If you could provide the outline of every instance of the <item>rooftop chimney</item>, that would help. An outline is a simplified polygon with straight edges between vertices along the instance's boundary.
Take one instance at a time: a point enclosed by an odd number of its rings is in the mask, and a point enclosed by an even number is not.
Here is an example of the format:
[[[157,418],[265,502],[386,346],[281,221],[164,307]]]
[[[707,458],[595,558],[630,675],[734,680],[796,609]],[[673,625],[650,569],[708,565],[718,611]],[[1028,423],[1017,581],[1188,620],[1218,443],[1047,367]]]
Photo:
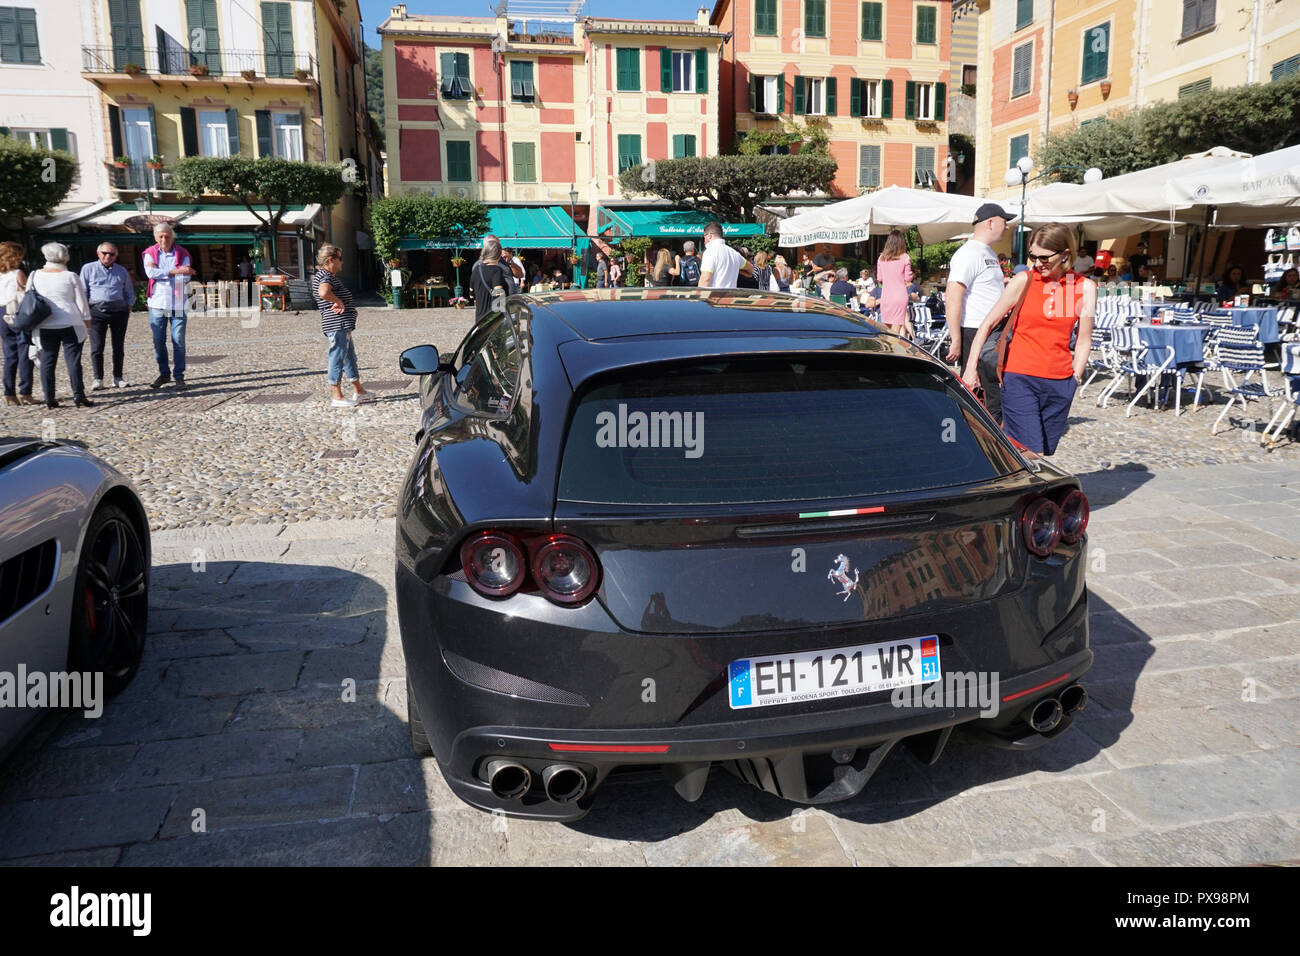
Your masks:
[[[390,17],[394,19],[406,19],[407,13],[405,3],[399,3],[391,7],[390,12]]]
[[[708,26],[709,24],[711,11],[709,7],[702,6],[697,9],[696,21],[696,25],[701,26]]]

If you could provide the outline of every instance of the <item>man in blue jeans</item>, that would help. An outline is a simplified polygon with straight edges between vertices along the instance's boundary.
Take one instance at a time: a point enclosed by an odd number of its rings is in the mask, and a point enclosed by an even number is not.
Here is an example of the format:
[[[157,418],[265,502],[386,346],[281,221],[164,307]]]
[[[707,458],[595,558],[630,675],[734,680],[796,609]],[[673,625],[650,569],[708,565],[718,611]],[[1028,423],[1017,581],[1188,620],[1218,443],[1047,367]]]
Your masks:
[[[150,385],[157,388],[173,379],[177,388],[184,388],[185,354],[186,297],[189,279],[195,274],[189,253],[183,247],[176,245],[173,227],[165,222],[154,227],[155,245],[146,249],[143,256],[144,269],[150,281],[147,302],[159,376]],[[173,349],[172,370],[168,370],[167,335],[169,322]]]

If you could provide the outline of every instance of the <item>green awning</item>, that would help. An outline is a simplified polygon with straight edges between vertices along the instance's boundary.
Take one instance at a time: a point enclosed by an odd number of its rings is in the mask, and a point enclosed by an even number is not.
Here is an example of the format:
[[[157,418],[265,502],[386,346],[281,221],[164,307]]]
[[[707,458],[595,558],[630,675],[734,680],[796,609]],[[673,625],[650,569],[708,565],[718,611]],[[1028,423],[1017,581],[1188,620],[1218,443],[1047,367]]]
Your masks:
[[[631,209],[599,207],[597,213],[597,234],[616,238],[639,237],[672,238],[702,238],[703,229],[712,219],[707,213],[691,210],[649,209]],[[725,237],[761,235],[765,233],[765,226],[755,223],[722,223]]]
[[[145,233],[113,232],[83,232],[79,233],[43,233],[40,238],[56,241],[70,246],[97,245],[102,242],[111,242],[118,245],[151,245],[154,241],[152,235]],[[233,245],[251,245],[258,240],[253,232],[219,232],[187,233],[177,230],[177,243],[186,246],[235,244]],[[281,232],[279,241],[296,241],[297,237],[294,233]]]
[[[499,238],[503,247],[513,249],[553,249],[568,248],[576,242],[578,249],[585,249],[589,241],[584,232],[576,226],[566,210],[559,206],[543,207],[493,207],[489,209],[491,233]],[[406,237],[397,242],[400,250],[445,249],[471,249],[481,244],[482,237],[449,238],[445,237],[424,238]]]

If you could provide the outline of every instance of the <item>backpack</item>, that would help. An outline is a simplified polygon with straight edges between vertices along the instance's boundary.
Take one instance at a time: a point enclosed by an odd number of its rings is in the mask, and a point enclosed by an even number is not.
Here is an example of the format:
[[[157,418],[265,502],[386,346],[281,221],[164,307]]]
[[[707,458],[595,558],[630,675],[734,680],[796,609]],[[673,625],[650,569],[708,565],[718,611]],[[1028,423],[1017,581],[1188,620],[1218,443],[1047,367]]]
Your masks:
[[[700,265],[700,261],[697,256],[693,256],[683,257],[681,264],[681,272],[680,279],[684,285],[694,286],[698,285],[701,272]]]
[[[176,262],[178,267],[191,264],[190,256],[187,250],[178,244],[173,243],[173,251],[177,257]],[[156,243],[145,249],[141,258],[152,257],[156,264],[159,260],[160,247]],[[152,296],[156,280],[149,278],[147,289],[147,295]]]

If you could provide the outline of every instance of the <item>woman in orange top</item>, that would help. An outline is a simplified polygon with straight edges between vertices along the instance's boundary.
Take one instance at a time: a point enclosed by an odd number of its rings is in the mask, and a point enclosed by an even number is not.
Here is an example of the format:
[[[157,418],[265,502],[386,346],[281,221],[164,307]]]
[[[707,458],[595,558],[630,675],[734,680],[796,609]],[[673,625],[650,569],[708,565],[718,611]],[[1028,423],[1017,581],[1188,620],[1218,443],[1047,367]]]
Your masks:
[[[1073,234],[1068,226],[1055,223],[1037,228],[1030,237],[1028,260],[1032,268],[1013,277],[975,336],[962,379],[973,389],[979,380],[974,361],[989,334],[1011,312],[1010,334],[1003,337],[1004,354],[1000,363],[1004,432],[1033,457],[1053,454],[1067,424],[1070,405],[1087,367],[1097,290],[1093,280],[1077,277],[1069,270],[1074,257]],[[1073,352],[1069,344],[1077,323],[1078,331]]]

